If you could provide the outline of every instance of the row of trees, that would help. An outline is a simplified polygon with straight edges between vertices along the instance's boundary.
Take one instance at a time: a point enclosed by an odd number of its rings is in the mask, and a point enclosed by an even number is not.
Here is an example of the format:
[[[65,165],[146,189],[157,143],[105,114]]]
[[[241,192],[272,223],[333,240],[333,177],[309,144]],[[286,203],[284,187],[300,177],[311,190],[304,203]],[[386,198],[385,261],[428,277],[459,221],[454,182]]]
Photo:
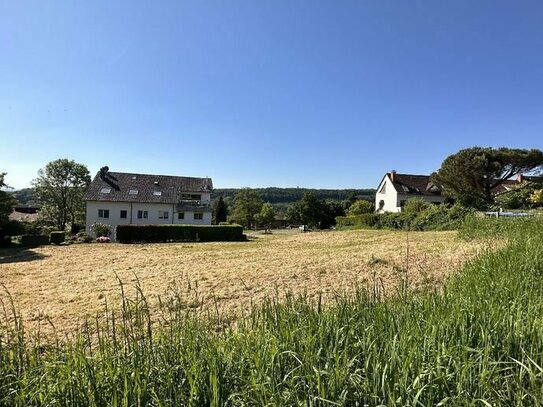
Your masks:
[[[334,225],[336,217],[343,216],[348,212],[354,215],[374,212],[373,204],[366,200],[356,198],[354,194],[344,201],[327,201],[317,198],[313,192],[306,192],[299,201],[295,202],[288,206],[285,216],[286,221],[291,224],[303,224],[315,228],[329,228]],[[240,224],[247,228],[262,226],[266,228],[270,228],[276,216],[276,212],[273,205],[268,202],[264,202],[258,191],[248,188],[243,188],[235,195],[232,206],[232,210],[228,211],[225,201],[222,196],[215,200],[214,209],[214,222],[218,224],[227,220]]]

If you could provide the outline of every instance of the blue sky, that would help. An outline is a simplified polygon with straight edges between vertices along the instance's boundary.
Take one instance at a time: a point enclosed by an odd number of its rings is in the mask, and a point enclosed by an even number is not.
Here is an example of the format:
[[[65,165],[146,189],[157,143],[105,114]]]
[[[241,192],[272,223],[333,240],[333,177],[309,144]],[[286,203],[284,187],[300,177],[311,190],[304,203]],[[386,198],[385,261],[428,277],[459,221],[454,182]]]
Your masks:
[[[16,187],[28,186],[40,167],[57,158],[70,158],[87,165],[93,174],[104,164],[117,171],[213,177],[216,187],[298,186],[324,188],[374,188],[384,172],[392,169],[410,173],[429,173],[438,168],[445,156],[472,145],[543,148],[543,5],[542,1],[401,1],[247,1],[93,1],[81,2],[0,0],[0,171],[8,173],[7,182]]]

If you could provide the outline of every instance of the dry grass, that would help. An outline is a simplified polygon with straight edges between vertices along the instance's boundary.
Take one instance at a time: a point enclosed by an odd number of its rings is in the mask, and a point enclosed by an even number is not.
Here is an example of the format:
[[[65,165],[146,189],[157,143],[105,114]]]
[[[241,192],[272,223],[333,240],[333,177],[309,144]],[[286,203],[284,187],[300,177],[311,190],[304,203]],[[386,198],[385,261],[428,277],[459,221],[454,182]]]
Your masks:
[[[455,232],[410,232],[368,231],[277,233],[271,235],[259,235],[254,241],[228,243],[126,245],[116,244],[88,244],[41,247],[23,252],[5,249],[0,252],[0,281],[13,297],[29,327],[34,329],[47,318],[61,331],[68,332],[79,324],[84,317],[93,317],[102,309],[106,298],[111,303],[119,299],[119,277],[128,288],[133,288],[137,276],[144,291],[153,304],[174,285],[186,292],[187,306],[205,308],[217,304],[224,312],[239,312],[267,296],[288,291],[327,296],[350,291],[357,285],[381,283],[390,293],[405,277],[411,286],[424,288],[440,286],[446,276],[477,252],[478,246],[458,240]],[[3,291],[0,296],[5,303],[7,294]]]

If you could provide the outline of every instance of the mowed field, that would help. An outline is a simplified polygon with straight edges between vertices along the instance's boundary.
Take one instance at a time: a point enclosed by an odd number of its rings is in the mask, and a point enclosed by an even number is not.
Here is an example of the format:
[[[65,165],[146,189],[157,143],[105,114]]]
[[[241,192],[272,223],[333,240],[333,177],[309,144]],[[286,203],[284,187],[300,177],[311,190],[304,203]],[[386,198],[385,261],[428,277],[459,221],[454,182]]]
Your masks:
[[[312,296],[323,294],[324,298],[353,291],[358,286],[379,286],[392,295],[402,280],[414,287],[423,289],[439,287],[447,275],[456,270],[468,259],[476,254],[481,247],[458,239],[455,232],[340,231],[301,233],[296,231],[254,236],[249,242],[124,245],[120,244],[76,244],[68,246],[50,246],[27,250],[13,249],[0,249],[0,283],[6,288],[0,293],[0,297],[6,305],[9,292],[29,329],[51,330],[48,320],[61,332],[69,332],[81,324],[85,318],[94,317],[102,311],[106,300],[109,306],[118,306],[120,297],[120,280],[129,296],[133,296],[137,279],[151,304],[157,306],[159,297],[166,302],[174,289],[185,298],[184,306],[202,310],[217,309],[225,315],[234,317],[269,296],[283,295],[287,292],[302,293]]]

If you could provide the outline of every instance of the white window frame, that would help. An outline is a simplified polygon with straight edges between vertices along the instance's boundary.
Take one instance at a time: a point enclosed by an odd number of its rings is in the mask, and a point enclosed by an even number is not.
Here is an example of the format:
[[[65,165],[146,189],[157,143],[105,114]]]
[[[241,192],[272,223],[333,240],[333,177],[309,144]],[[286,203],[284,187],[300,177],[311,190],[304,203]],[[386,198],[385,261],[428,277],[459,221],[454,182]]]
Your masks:
[[[169,219],[169,211],[158,210],[158,219]]]
[[[146,210],[138,210],[138,214],[137,215],[138,219],[148,219],[148,211]]]
[[[109,209],[98,209],[98,218],[103,219],[109,219]]]
[[[193,217],[194,220],[203,220],[203,212],[194,212]]]
[[[177,219],[180,220],[184,220],[185,218],[185,213],[183,212],[178,212],[178,216]]]

